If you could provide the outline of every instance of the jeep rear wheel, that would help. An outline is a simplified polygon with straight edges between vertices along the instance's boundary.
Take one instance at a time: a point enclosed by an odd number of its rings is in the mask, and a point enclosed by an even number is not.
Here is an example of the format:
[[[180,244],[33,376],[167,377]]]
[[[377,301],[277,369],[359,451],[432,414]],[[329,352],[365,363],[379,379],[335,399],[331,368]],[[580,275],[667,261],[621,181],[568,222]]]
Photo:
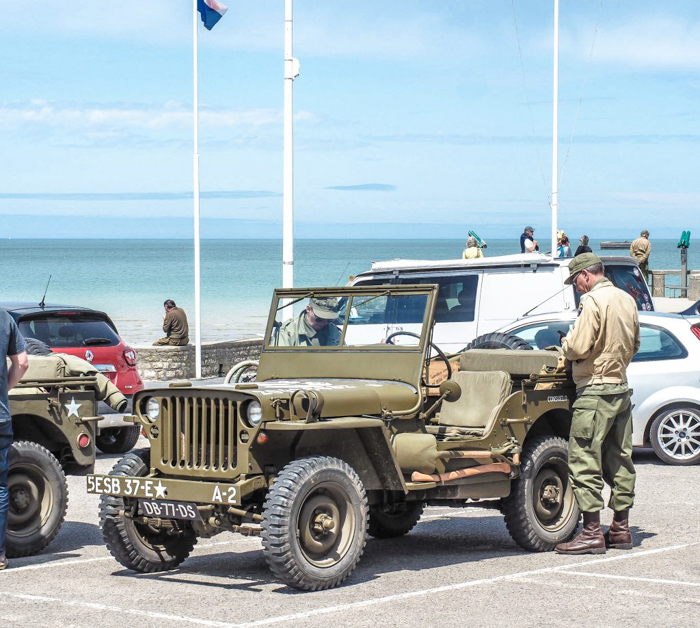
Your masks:
[[[301,459],[288,464],[277,477],[267,496],[263,511],[262,533],[263,551],[267,562],[274,575],[293,588],[310,591],[326,589],[339,585],[354,570],[365,548],[368,513],[367,499],[361,480],[351,467],[339,459],[319,456]]]
[[[368,530],[368,533],[375,538],[395,538],[407,534],[418,522],[424,510],[424,502],[405,502],[398,504],[371,506]]]
[[[185,523],[174,521],[172,527],[156,527],[119,514],[121,512],[131,512],[134,500],[122,497],[102,495],[100,505],[100,525],[106,545],[112,555],[125,567],[143,573],[151,573],[175,568],[188,557],[197,541],[197,537],[193,530]],[[128,454],[111,470],[110,475],[134,477],[143,477],[148,474],[150,463],[150,451],[137,451]]]
[[[502,500],[503,511],[507,528],[514,541],[524,549],[534,551],[550,551],[559,543],[564,542],[572,537],[578,525],[579,511],[568,477],[568,444],[564,439],[552,436],[542,436],[526,443],[521,456],[521,475],[514,480],[510,495]]]
[[[20,557],[34,555],[46,547],[57,535],[64,521],[68,502],[68,490],[65,476],[58,461],[47,449],[33,442],[20,441],[13,443],[10,453],[10,464],[8,476],[9,505],[6,544],[6,553],[8,557]]]
[[[104,453],[110,454],[117,453],[125,453],[131,450],[137,443],[140,433],[140,428],[137,426],[126,426],[118,428],[110,428],[102,430],[96,438],[96,446]]]

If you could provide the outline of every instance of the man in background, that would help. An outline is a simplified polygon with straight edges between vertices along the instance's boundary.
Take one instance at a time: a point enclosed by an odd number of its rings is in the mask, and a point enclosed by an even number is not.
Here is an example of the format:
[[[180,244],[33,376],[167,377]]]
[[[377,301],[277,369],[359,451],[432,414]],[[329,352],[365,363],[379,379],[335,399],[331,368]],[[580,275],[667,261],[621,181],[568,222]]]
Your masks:
[[[13,440],[13,434],[8,392],[18,383],[28,368],[28,360],[25,348],[25,341],[20,333],[14,320],[5,309],[0,308],[0,571],[9,566],[5,553],[6,534],[8,518],[9,500],[8,479],[10,450]],[[7,357],[10,361],[9,370],[7,364]]]
[[[649,232],[646,230],[642,230],[639,237],[633,241],[630,247],[630,255],[638,261],[640,270],[644,277],[645,281],[648,280],[648,262],[652,247],[651,243],[649,241]]]
[[[580,244],[575,253],[574,257],[575,257],[583,253],[591,253],[592,251],[589,245],[589,238],[586,234],[580,237]]]
[[[166,345],[173,346],[183,346],[188,344],[189,340],[188,334],[189,332],[188,324],[186,315],[183,309],[177,307],[174,301],[170,299],[164,302],[165,316],[162,330],[166,333],[166,337],[159,339],[152,344],[155,346],[162,346]]]
[[[539,251],[539,247],[538,243],[534,238],[534,228],[530,226],[526,226],[523,233],[520,237],[521,253],[533,253]]]

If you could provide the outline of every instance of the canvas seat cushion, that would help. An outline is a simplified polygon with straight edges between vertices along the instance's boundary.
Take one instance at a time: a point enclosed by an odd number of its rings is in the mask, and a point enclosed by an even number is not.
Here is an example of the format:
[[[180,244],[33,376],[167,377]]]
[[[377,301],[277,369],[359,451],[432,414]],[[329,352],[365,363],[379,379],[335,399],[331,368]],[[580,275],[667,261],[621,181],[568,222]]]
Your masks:
[[[471,349],[461,354],[459,360],[460,371],[505,371],[513,377],[522,378],[540,372],[543,366],[556,367],[559,355],[558,351],[542,350],[480,349]]]
[[[459,384],[462,391],[461,396],[455,401],[444,401],[440,411],[436,417],[439,425],[466,428],[484,428],[489,424],[501,405],[511,393],[512,383],[510,375],[503,371],[459,371],[453,374],[452,379]]]

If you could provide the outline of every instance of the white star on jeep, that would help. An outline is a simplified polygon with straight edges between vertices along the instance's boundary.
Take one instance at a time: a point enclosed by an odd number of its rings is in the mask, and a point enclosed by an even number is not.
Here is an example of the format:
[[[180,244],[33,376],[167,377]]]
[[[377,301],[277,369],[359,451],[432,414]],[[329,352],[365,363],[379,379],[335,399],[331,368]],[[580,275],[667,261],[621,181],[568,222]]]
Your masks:
[[[80,403],[76,403],[74,396],[70,403],[64,404],[67,411],[68,411],[67,418],[73,415],[79,418],[78,409],[83,405]]]
[[[162,484],[163,483],[159,480],[159,484],[154,486],[156,493],[156,498],[165,498],[166,496],[166,486]]]

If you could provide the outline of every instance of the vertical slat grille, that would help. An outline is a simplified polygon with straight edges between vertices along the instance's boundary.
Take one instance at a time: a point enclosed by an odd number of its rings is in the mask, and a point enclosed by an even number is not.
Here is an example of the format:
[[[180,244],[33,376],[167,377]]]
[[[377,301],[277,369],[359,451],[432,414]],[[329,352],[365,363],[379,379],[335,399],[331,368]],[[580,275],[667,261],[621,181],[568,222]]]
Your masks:
[[[237,465],[236,446],[236,403],[228,399],[219,399],[172,396],[161,400],[162,408],[162,426],[161,439],[162,465],[173,471],[202,470],[215,473],[229,471]]]

